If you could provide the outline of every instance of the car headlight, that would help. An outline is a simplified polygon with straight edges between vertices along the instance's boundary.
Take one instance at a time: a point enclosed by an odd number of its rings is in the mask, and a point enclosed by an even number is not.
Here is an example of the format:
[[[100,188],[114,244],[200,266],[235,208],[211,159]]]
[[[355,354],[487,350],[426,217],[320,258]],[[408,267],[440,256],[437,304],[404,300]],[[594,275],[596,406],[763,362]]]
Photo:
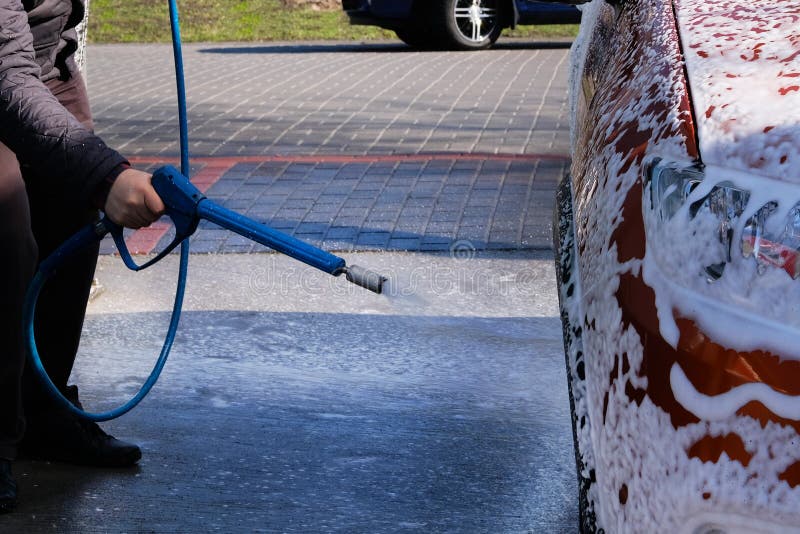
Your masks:
[[[749,188],[728,180],[707,180],[704,169],[656,159],[647,168],[645,179],[646,202],[655,215],[655,225],[664,230],[669,225],[674,227],[670,230],[679,232],[681,224],[687,232],[683,237],[700,241],[705,243],[701,273],[711,282],[718,280],[724,275],[726,267],[735,262],[754,259],[757,273],[762,275],[770,269],[780,269],[796,280],[800,275],[800,206],[795,195],[786,195],[786,186],[780,187],[770,194],[769,179],[758,184],[752,179]],[[759,187],[757,192],[750,189]]]

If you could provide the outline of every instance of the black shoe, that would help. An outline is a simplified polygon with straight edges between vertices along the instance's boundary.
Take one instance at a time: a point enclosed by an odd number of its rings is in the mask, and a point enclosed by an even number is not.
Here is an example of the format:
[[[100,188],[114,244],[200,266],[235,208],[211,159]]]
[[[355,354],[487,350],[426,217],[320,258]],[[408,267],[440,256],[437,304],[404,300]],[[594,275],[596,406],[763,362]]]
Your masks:
[[[11,469],[11,461],[4,459],[0,459],[0,513],[5,513],[10,512],[16,507],[17,501],[17,485],[12,476]]]
[[[134,444],[124,442],[105,433],[96,423],[82,419],[63,409],[57,409],[47,413],[29,416],[27,422],[25,435],[20,446],[20,454],[37,459],[103,467],[128,467],[134,465],[141,457],[141,449]],[[68,397],[75,405],[80,407],[77,397],[77,388],[69,387]]]

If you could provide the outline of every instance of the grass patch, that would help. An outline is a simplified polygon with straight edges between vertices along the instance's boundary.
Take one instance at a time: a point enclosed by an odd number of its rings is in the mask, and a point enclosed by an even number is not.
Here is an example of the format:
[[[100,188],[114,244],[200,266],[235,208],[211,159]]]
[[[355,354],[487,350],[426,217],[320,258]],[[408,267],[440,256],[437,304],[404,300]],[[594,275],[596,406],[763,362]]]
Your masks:
[[[507,37],[528,38],[546,39],[551,38],[575,38],[578,34],[579,24],[555,24],[553,25],[525,26],[519,26],[513,30],[509,29],[504,30],[503,35]]]
[[[364,40],[396,39],[393,32],[370,26],[350,26],[342,11],[315,11],[308,9],[290,9],[283,6],[279,0],[179,0],[182,39],[186,42],[231,41]],[[103,43],[136,42],[165,42],[170,40],[168,5],[162,0],[90,0],[89,36],[90,42]],[[506,36],[536,38],[573,37],[577,34],[577,26],[567,25],[555,26],[525,26],[506,32]]]

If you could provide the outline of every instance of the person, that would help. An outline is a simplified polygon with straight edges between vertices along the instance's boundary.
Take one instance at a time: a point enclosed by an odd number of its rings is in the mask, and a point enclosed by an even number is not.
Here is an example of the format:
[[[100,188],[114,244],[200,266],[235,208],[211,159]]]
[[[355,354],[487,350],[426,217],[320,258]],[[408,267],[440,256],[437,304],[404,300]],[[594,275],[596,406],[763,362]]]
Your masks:
[[[0,248],[2,252],[0,267],[0,512],[8,512],[16,506],[18,490],[10,467],[18,454],[36,458],[88,465],[121,467],[134,465],[141,457],[140,447],[112,438],[94,423],[84,421],[54,403],[26,365],[21,316],[24,294],[38,263],[77,230],[96,219],[101,208],[113,222],[132,228],[145,227],[160,217],[165,207],[150,183],[151,175],[132,168],[124,157],[110,148],[94,132],[84,83],[73,59],[78,40],[75,28],[84,16],[83,0],[0,0]],[[54,383],[74,404],[79,405],[77,388],[68,384],[79,341],[98,252],[98,245],[76,256],[47,283],[38,302],[34,326],[42,361]]]

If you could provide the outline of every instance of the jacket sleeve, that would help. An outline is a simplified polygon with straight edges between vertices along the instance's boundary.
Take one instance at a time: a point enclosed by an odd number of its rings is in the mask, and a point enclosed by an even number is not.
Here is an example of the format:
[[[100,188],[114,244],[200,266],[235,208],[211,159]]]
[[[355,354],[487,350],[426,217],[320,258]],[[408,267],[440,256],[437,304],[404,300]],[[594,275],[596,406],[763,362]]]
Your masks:
[[[21,164],[30,166],[42,182],[35,185],[87,203],[96,187],[126,160],[85,127],[62,106],[39,79],[40,70],[35,60],[33,41],[27,19],[27,15],[20,0],[0,0],[0,140],[12,150]]]

